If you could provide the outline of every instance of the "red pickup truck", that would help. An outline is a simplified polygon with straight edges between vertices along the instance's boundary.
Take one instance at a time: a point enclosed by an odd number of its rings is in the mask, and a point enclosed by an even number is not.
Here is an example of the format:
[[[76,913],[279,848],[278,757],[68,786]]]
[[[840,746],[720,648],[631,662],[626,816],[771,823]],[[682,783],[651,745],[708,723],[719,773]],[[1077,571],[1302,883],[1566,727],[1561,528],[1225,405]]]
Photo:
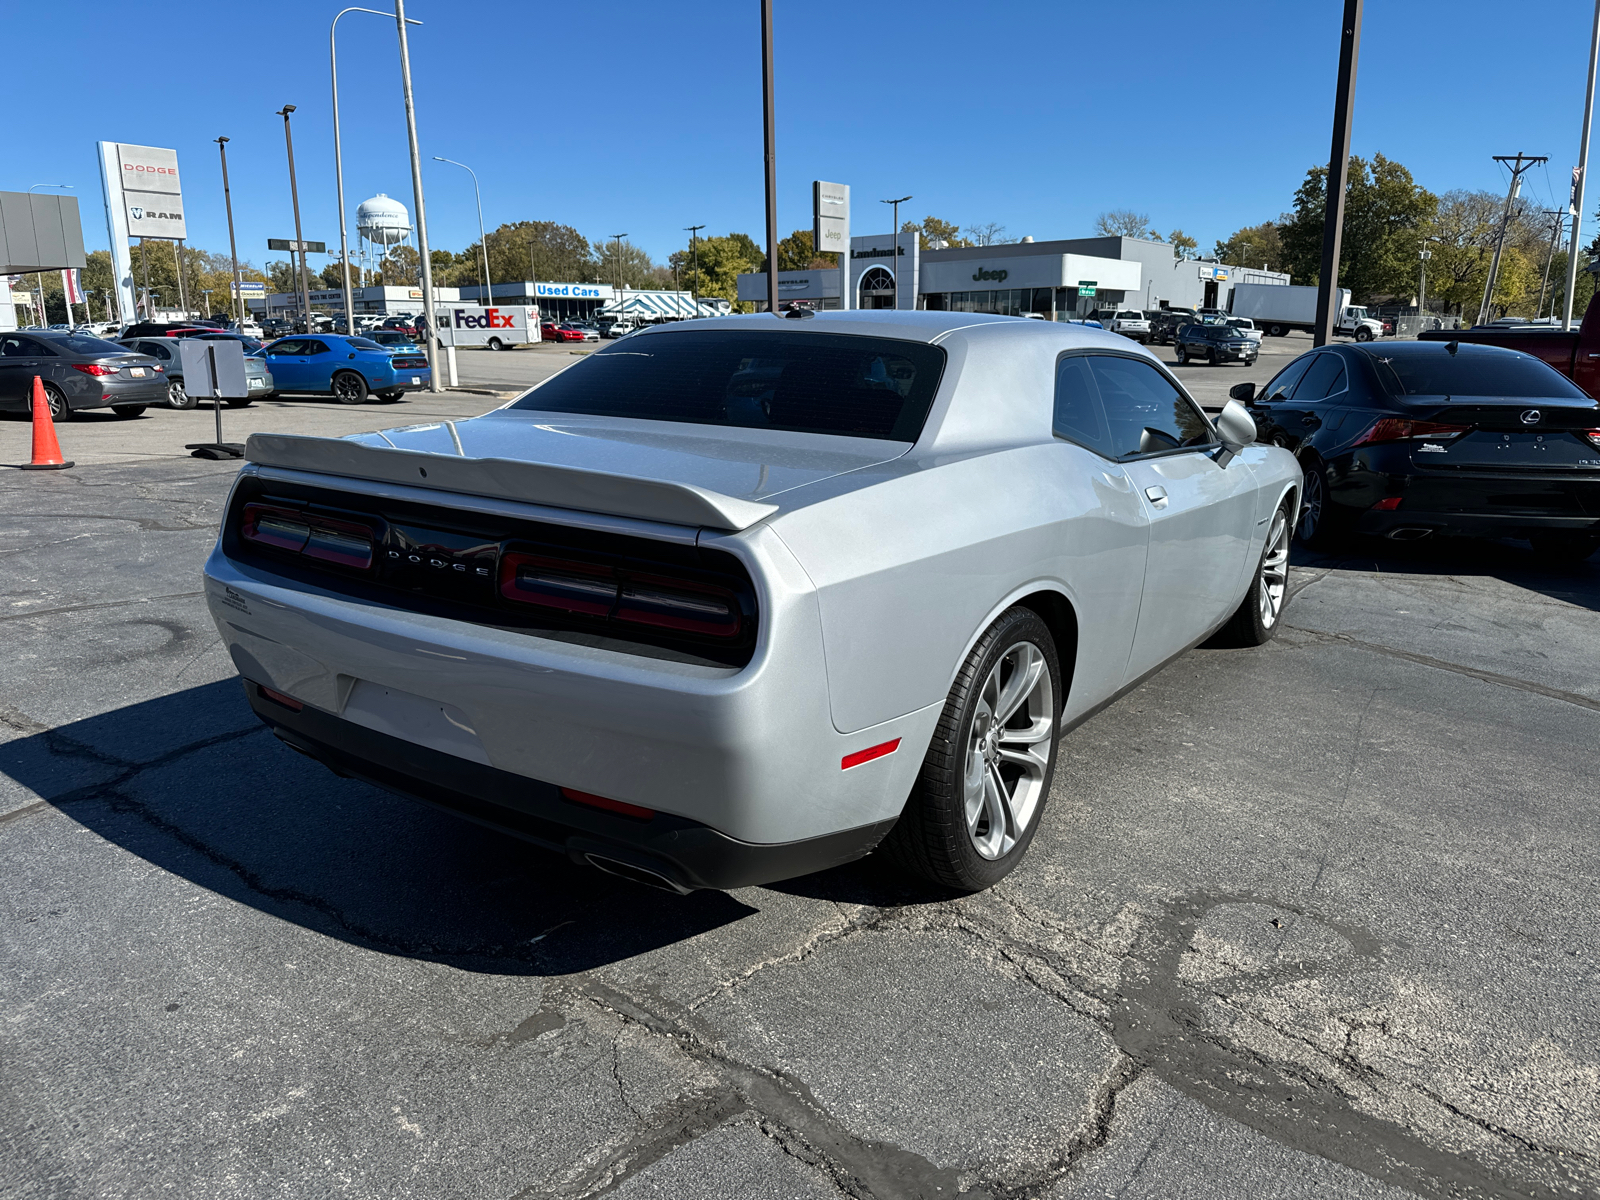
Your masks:
[[[1458,342],[1496,346],[1517,350],[1538,358],[1566,376],[1591,397],[1600,399],[1600,291],[1590,301],[1581,325],[1574,331],[1564,331],[1544,326],[1427,331],[1418,334],[1418,341]]]

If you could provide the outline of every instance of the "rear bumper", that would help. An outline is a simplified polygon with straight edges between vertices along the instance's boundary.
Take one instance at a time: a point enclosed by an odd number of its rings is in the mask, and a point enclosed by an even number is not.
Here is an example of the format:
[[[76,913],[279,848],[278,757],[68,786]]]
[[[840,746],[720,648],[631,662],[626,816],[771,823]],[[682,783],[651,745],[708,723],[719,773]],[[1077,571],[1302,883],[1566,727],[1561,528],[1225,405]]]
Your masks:
[[[895,822],[893,818],[822,836],[784,843],[760,844],[739,841],[698,822],[658,812],[647,821],[597,810],[564,799],[555,785],[469,761],[378,732],[308,706],[297,713],[263,696],[256,682],[243,681],[252,710],[290,747],[315,759],[339,775],[357,778],[616,874],[675,890],[728,889],[772,882],[830,868],[871,853]]]

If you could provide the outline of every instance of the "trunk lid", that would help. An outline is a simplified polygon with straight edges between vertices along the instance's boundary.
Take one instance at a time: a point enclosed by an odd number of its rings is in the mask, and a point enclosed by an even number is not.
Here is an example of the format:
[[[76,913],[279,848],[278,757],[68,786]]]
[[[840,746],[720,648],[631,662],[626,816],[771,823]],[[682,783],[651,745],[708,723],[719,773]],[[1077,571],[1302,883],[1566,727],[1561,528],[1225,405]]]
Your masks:
[[[1525,474],[1551,471],[1600,474],[1600,447],[1588,435],[1600,436],[1600,403],[1576,404],[1570,398],[1543,405],[1536,400],[1518,399],[1498,401],[1476,398],[1466,403],[1449,403],[1447,398],[1434,398],[1431,404],[1418,405],[1415,396],[1408,407],[1427,407],[1426,422],[1449,426],[1466,426],[1468,431],[1454,436],[1419,436],[1413,439],[1412,462],[1419,470],[1467,470]]]

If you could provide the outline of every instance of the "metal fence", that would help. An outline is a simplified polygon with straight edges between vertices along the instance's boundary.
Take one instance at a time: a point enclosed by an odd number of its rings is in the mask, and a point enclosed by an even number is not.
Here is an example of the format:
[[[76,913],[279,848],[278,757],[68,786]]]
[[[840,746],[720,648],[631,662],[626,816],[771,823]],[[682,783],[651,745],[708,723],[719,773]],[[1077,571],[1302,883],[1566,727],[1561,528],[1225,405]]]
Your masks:
[[[1432,314],[1420,315],[1413,313],[1392,318],[1394,329],[1393,336],[1403,338],[1413,338],[1420,332],[1428,330],[1456,329],[1462,327],[1459,317]]]

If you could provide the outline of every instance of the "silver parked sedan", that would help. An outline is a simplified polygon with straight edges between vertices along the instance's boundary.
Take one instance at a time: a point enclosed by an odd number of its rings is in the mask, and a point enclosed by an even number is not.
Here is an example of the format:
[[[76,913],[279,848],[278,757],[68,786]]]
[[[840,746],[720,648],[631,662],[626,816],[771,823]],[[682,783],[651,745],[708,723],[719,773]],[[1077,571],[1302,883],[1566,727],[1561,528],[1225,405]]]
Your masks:
[[[159,360],[167,381],[166,404],[173,409],[192,409],[198,406],[198,397],[188,393],[184,378],[180,345],[181,339],[173,337],[140,337],[121,340],[120,345]],[[224,400],[229,407],[246,407],[256,399],[266,399],[274,394],[274,380],[260,351],[261,343],[238,335],[220,333],[194,335],[207,340],[236,340],[244,343],[244,359],[248,396]]]
[[[993,885],[1018,863],[1041,822],[1063,733],[1203,640],[1256,645],[1275,634],[1286,601],[1287,549],[1301,475],[1287,451],[1253,443],[1254,423],[1235,402],[1213,423],[1150,353],[1120,336],[1084,327],[971,314],[888,311],[721,318],[644,330],[587,357],[486,416],[338,439],[255,434],[204,575],[209,604],[257,714],[289,745],[337,770],[431,802],[624,876],[681,891],[779,880],[884,849],[932,880],[968,891]]]

